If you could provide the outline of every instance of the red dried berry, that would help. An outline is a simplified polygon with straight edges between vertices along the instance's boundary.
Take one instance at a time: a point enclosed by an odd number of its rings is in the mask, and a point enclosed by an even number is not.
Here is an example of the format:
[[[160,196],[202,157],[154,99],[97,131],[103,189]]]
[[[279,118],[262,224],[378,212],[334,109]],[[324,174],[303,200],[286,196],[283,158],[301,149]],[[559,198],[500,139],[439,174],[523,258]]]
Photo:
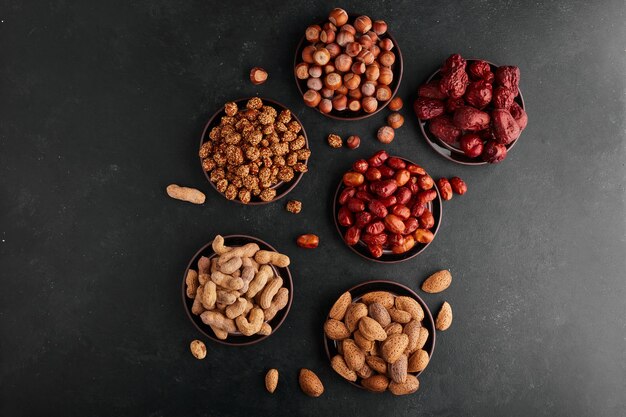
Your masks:
[[[507,155],[507,151],[506,146],[495,141],[488,141],[485,145],[481,156],[484,161],[490,163],[498,163],[505,159]]]
[[[457,177],[451,177],[449,181],[452,188],[453,192],[459,195],[461,195],[465,194],[467,190],[467,186],[466,184],[461,178]]]
[[[461,54],[452,54],[446,59],[442,68],[442,72],[446,73],[460,69],[465,70],[467,64],[466,60],[462,58]]]
[[[453,122],[455,126],[462,130],[477,131],[482,130],[489,126],[490,118],[489,114],[475,108],[467,106],[465,106],[456,110],[453,117]]]
[[[466,156],[473,158],[480,156],[483,150],[483,141],[481,137],[477,134],[473,133],[469,133],[461,137],[460,142],[460,147]]]
[[[464,97],[466,102],[470,105],[479,109],[481,109],[491,102],[493,93],[493,89],[492,85],[484,80],[481,80],[470,83],[468,87]]]
[[[528,119],[527,113],[525,111],[517,102],[513,102],[509,109],[509,111],[517,123],[520,129],[520,131],[524,130],[527,125]]]
[[[493,78],[493,73],[491,73],[491,68],[489,63],[483,60],[477,60],[470,63],[468,67],[468,71],[469,75],[472,79],[479,80],[486,80],[490,72]]]
[[[462,133],[460,129],[455,126],[450,117],[446,115],[443,115],[433,119],[429,123],[429,131],[436,137],[446,143],[450,144],[454,144],[458,139]]]
[[[416,114],[419,119],[425,120],[429,120],[443,114],[445,111],[445,107],[443,101],[435,99],[429,98],[419,97],[414,103],[414,109]]]
[[[518,95],[519,91],[520,71],[518,67],[514,66],[501,66],[496,70],[495,75],[495,80],[498,85],[504,87],[509,88],[513,93],[515,97]]]
[[[495,140],[499,143],[506,145],[510,144],[518,138],[520,134],[520,128],[513,116],[507,110],[501,109],[494,109],[492,112],[492,129]]]
[[[453,113],[459,108],[465,106],[465,101],[462,96],[461,98],[448,98],[445,105],[446,111],[448,113]]]
[[[506,87],[502,87],[500,86],[495,89],[493,93],[493,107],[497,109],[509,109],[512,104],[514,103],[515,97],[512,90],[511,90]]]
[[[452,98],[458,98],[463,96],[469,83],[469,78],[467,74],[464,69],[458,68],[457,69],[444,74],[440,81],[440,91],[448,96]]]
[[[439,85],[439,81],[431,81],[431,82],[421,85],[418,90],[418,96],[421,97],[434,99],[441,100],[445,100],[447,96],[441,92]]]
[[[437,182],[438,189],[442,199],[447,201],[451,199],[452,199],[453,194],[452,190],[451,185],[447,178],[440,178]]]

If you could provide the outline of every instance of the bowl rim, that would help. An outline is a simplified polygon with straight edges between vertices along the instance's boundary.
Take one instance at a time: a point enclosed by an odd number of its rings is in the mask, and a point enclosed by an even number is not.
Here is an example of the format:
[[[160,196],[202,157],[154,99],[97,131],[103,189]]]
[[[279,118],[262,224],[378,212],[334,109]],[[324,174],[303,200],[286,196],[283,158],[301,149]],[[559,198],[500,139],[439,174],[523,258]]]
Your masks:
[[[369,285],[389,285],[394,287],[398,287],[407,292],[418,302],[424,311],[424,318],[422,321],[426,320],[429,326],[423,326],[428,328],[429,334],[428,340],[432,340],[430,347],[427,351],[429,355],[429,363],[432,358],[434,353],[436,342],[436,335],[435,320],[429,308],[422,298],[411,288],[395,281],[380,279],[382,280],[370,280],[362,282],[345,291],[346,292],[350,292],[353,301],[354,299],[353,292]],[[332,341],[328,338],[322,329],[325,353],[326,352],[329,362],[332,358],[329,345]],[[346,380],[342,378],[347,382],[359,388],[367,391],[367,389],[356,382]],[[417,377],[421,375],[426,369],[412,374]],[[366,292],[377,291],[382,291],[375,289]],[[393,296],[399,296],[398,295],[392,292]],[[326,319],[330,318],[327,314]]]
[[[377,110],[371,113],[365,113],[358,116],[351,117],[334,114],[335,110],[334,109],[329,113],[323,113],[316,107],[312,109],[324,116],[332,119],[344,121],[353,121],[362,120],[373,116],[383,110],[397,95],[403,76],[404,62],[402,52],[395,37],[388,31],[382,36],[386,35],[394,42],[394,49],[397,49],[395,65],[391,68],[394,73],[394,82],[397,76],[397,83],[392,91],[392,95],[390,99],[386,101],[383,105],[378,107]],[[301,100],[305,92],[306,91],[302,88],[301,81],[296,77],[295,68],[299,61],[298,59],[306,41],[306,36],[303,34],[295,50],[294,61],[292,69],[294,78],[300,95]],[[349,18],[349,22],[362,14],[348,13]]]
[[[272,332],[268,335],[266,335],[255,338],[256,335],[250,336],[253,340],[242,342],[234,342],[226,340],[221,340],[216,337],[209,328],[205,329],[199,325],[193,317],[199,317],[192,314],[189,305],[189,300],[193,300],[186,296],[186,277],[188,272],[192,266],[198,259],[207,250],[213,254],[209,257],[216,256],[212,249],[212,245],[213,239],[198,249],[188,263],[183,275],[182,286],[182,295],[183,307],[187,316],[196,329],[206,337],[215,342],[229,346],[249,346],[260,342],[272,336],[281,326],[287,317],[292,306],[293,298],[293,279],[289,267],[280,268],[272,267],[287,284],[288,282],[289,294],[289,300],[285,308],[281,310],[282,316],[275,326],[272,326]],[[240,239],[247,240],[247,243],[256,243],[277,252],[273,246],[261,239],[253,236],[241,234],[223,235],[225,243],[233,239]]]
[[[219,191],[214,183],[210,179],[210,175],[202,167],[202,158],[197,158],[199,159],[201,171],[212,188],[227,200],[240,204],[250,206],[270,204],[284,197],[292,191],[298,184],[304,175],[304,172],[299,172],[295,175],[293,180],[289,183],[289,187],[269,201],[255,200],[251,199],[250,203],[244,203],[237,198],[230,200],[226,199],[225,194]],[[284,104],[273,99],[256,96],[251,96],[228,101],[237,103],[238,105],[242,102],[246,102],[253,98],[260,98],[264,103],[268,103],[278,108],[275,110],[289,110],[292,117],[300,124],[301,128],[300,134],[305,138],[305,148],[310,150],[308,138],[304,125],[295,113]],[[217,111],[213,113],[206,123],[200,137],[200,147],[202,146],[209,131],[213,126],[216,119],[224,114],[224,106],[221,106]],[[271,188],[277,188],[285,184],[282,180]],[[309,157],[303,162],[308,166]]]
[[[444,142],[437,138],[431,138],[425,128],[428,121],[420,119],[416,114],[420,130],[425,140],[434,151],[441,156],[457,164],[469,166],[475,166],[486,165],[489,163],[475,158],[470,158],[464,155],[462,151]],[[523,110],[527,110],[521,89],[518,89],[519,93],[515,100]],[[500,66],[490,61],[477,58],[466,58],[466,62],[484,61],[494,68],[499,68]],[[423,84],[425,84],[431,81],[438,76],[441,71],[439,67],[436,71],[431,74]],[[521,137],[521,132],[519,137],[515,139],[512,143],[505,145],[507,149],[507,153],[512,149]],[[450,155],[457,155],[465,159],[458,159]],[[449,154],[442,149],[444,148],[451,153]]]
[[[333,198],[333,218],[335,225],[335,227],[343,243],[352,251],[368,261],[385,264],[393,264],[407,261],[419,255],[434,241],[438,232],[439,231],[443,216],[443,204],[439,190],[435,180],[433,187],[437,193],[437,198],[439,210],[439,214],[438,219],[435,225],[435,229],[433,233],[433,240],[426,244],[420,244],[422,247],[414,253],[407,257],[395,260],[384,260],[367,256],[359,251],[355,249],[355,247],[346,244],[343,238],[343,233],[337,219],[337,201],[340,192],[344,186],[342,181],[340,180]],[[401,159],[406,162],[423,167],[423,166],[403,157],[395,155],[389,155],[390,158],[395,157]]]

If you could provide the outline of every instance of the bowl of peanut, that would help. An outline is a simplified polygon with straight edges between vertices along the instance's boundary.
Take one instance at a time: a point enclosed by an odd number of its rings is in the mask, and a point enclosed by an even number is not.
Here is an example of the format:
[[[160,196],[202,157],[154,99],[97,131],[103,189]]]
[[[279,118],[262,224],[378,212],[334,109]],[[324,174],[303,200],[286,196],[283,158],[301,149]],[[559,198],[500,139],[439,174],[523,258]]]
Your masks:
[[[374,392],[390,391],[394,395],[413,394],[419,387],[418,377],[428,365],[434,351],[436,334],[434,320],[428,307],[414,291],[404,285],[391,281],[375,280],[365,282],[355,286],[342,294],[332,305],[324,325],[324,346],[332,367],[335,372],[355,386]]]
[[[395,39],[388,31],[387,23],[382,20],[373,20],[366,15],[349,14],[341,8],[335,8],[329,14],[326,20],[318,24],[309,25],[296,49],[294,61],[294,74],[297,86],[306,105],[316,109],[326,116],[341,120],[359,120],[372,116],[384,108],[397,93],[403,73],[403,61],[401,52]]]
[[[184,273],[182,285],[182,295],[185,312],[195,327],[207,338],[226,345],[238,346],[255,344],[270,336],[282,325],[290,310],[293,298],[293,282],[288,266],[290,262],[289,257],[279,253],[269,244],[257,238],[244,235],[235,235],[223,236],[217,235],[213,241],[205,245],[193,256]]]
[[[244,204],[255,205],[271,203],[285,196],[296,186],[308,169],[307,163],[311,153],[309,149],[307,135],[301,122],[287,107],[277,102],[266,98],[252,97],[228,102],[209,119],[204,128],[200,141],[199,157],[203,173],[213,188],[229,200]]]

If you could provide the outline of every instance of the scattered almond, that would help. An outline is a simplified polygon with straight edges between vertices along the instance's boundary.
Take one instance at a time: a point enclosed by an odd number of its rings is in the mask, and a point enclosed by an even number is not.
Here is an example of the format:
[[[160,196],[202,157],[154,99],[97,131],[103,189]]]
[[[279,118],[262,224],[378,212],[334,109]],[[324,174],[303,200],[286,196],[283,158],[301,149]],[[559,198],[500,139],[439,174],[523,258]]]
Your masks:
[[[266,388],[269,393],[274,393],[277,387],[279,376],[278,370],[276,369],[270,369],[267,373],[265,377],[265,384]]]
[[[448,329],[452,323],[453,317],[451,306],[448,302],[444,302],[437,316],[436,321],[436,326],[435,324],[436,329],[440,331],[444,331]]]
[[[452,277],[450,271],[446,270],[441,270],[436,272],[426,279],[423,283],[421,288],[424,292],[431,293],[439,293],[447,289],[451,285]]]
[[[324,387],[321,381],[316,374],[312,371],[305,368],[301,368],[299,376],[299,384],[303,392],[307,395],[311,397],[318,397],[322,395],[324,391]]]

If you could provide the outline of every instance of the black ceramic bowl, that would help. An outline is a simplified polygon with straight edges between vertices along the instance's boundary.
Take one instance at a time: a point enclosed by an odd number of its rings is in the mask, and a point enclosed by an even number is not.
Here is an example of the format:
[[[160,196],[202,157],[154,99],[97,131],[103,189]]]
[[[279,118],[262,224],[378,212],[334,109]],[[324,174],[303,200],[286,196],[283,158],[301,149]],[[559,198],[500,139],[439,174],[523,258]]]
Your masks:
[[[185,279],[189,269],[197,269],[197,263],[201,256],[205,256],[209,258],[216,256],[212,248],[212,241],[205,245],[193,256],[183,274],[182,287],[182,296],[184,309],[188,317],[198,331],[208,338],[214,341],[225,345],[234,346],[242,346],[255,344],[265,339],[275,333],[285,320],[291,308],[293,297],[293,283],[291,274],[288,267],[282,268],[272,266],[276,275],[283,279],[283,286],[289,290],[289,300],[286,306],[276,314],[276,315],[269,323],[272,327],[272,331],[270,335],[259,335],[245,336],[241,334],[229,334],[227,340],[221,340],[217,338],[210,327],[202,322],[199,316],[192,314],[191,309],[194,300],[187,297],[186,292],[186,284]],[[273,247],[264,241],[255,237],[244,235],[229,235],[224,237],[226,246],[240,246],[250,243],[257,243],[262,250],[276,251]]]
[[[389,86],[392,91],[391,99],[378,106],[377,110],[371,113],[367,113],[362,110],[355,112],[349,110],[339,111],[333,109],[330,113],[321,113],[316,106],[315,110],[327,117],[339,120],[361,120],[372,116],[383,110],[396,95],[398,91],[403,75],[403,56],[397,41],[388,31],[381,36],[381,39],[390,38],[394,45],[393,51],[396,58],[395,62],[391,68],[393,72],[393,81]],[[309,43],[304,35],[297,46],[295,54],[293,67],[294,73],[294,77],[296,84],[301,96],[308,90],[306,80],[301,80],[296,76],[295,69],[296,65],[302,61],[301,55],[303,50]],[[354,14],[350,13],[348,23],[352,24],[360,14]]]
[[[427,128],[430,121],[418,119],[420,129],[428,144],[439,154],[445,158],[453,162],[464,165],[483,165],[488,164],[479,157],[473,158],[466,156],[462,150],[457,146],[445,142],[434,136]],[[520,90],[518,95],[515,99],[522,109],[526,110],[524,99]],[[440,69],[439,68],[427,79],[425,83],[441,78]],[[508,152],[513,148],[519,139],[519,137],[514,141],[506,146]],[[486,60],[490,64],[492,72],[495,72],[498,66]],[[467,59],[468,66],[472,62],[477,61],[477,59]],[[492,109],[488,105],[487,110]]]
[[[369,251],[366,244],[360,240],[356,245],[352,246],[347,245],[351,250],[360,256],[370,261],[388,264],[396,263],[406,261],[418,255],[426,249],[432,242],[424,244],[420,243],[416,243],[412,249],[402,254],[394,254],[389,249],[384,250],[383,255],[379,258],[374,258]],[[439,190],[435,182],[433,188],[437,193],[437,198],[426,205],[426,208],[431,211],[435,220],[435,227],[431,230],[435,238],[440,226],[443,214],[443,206]],[[336,228],[342,240],[345,243],[343,236],[348,228],[340,225],[338,222],[338,213],[341,206],[338,202],[339,196],[345,186],[342,181],[340,181],[333,199],[333,217]],[[416,164],[405,158],[394,156],[410,164]]]
[[[246,205],[259,205],[268,204],[278,200],[285,196],[295,188],[305,173],[296,172],[291,182],[279,182],[271,188],[276,189],[276,195],[272,201],[264,201],[253,195],[251,201]],[[220,109],[213,114],[206,124],[203,130],[200,141],[200,148],[204,142],[210,140],[208,136],[213,127],[219,125],[221,118],[226,115],[223,105]],[[276,101],[265,98],[261,98],[264,104],[268,104],[275,108],[278,113],[283,110],[290,110],[284,105]],[[308,138],[303,124],[294,112],[291,112],[292,118],[298,122],[302,127],[300,133],[305,139],[306,144],[304,148],[309,149]],[[210,173],[202,169],[202,161],[200,158],[200,166],[203,173],[209,183],[218,193],[226,198],[224,194],[218,190],[215,184],[210,179]],[[239,108],[245,107],[246,104],[252,97],[238,99],[233,101],[237,104]],[[245,204],[237,198],[231,201],[241,204]],[[308,163],[307,159],[304,163]]]
[[[406,286],[393,281],[381,280],[373,280],[361,283],[349,289],[353,302],[358,301],[364,294],[374,291],[386,291],[391,293],[396,296],[407,296],[416,300],[420,305],[424,311],[424,318],[421,325],[429,331],[428,338],[423,348],[428,354],[431,360],[435,347],[436,333],[434,319],[428,307],[425,303],[413,290]],[[326,337],[324,332],[324,347],[329,360],[338,353],[337,346],[337,342]],[[365,389],[359,382],[360,378],[355,382],[348,381],[353,385],[361,389]],[[412,373],[416,377],[420,375],[423,371]]]

